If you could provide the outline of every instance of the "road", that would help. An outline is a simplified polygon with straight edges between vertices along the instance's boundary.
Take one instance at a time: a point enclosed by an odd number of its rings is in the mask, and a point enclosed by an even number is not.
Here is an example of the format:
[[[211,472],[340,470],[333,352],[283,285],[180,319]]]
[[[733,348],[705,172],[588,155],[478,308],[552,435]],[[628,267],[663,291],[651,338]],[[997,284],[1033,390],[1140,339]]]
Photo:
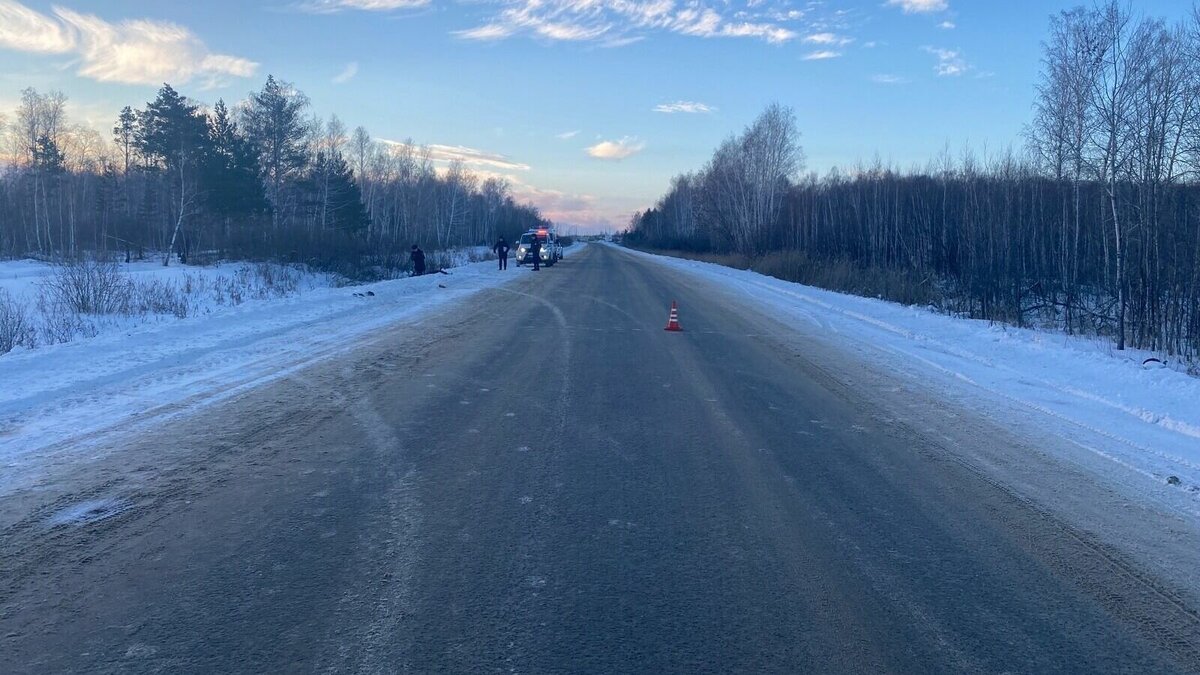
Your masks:
[[[957,455],[952,439],[1019,447],[982,421],[941,417],[942,430],[897,414],[891,401],[919,396],[877,375],[862,381],[835,346],[820,345],[711,289],[618,249],[593,246],[548,270],[509,269],[526,278],[479,295],[434,320],[372,336],[359,349],[127,441],[126,445],[59,478],[75,485],[69,498],[48,501],[0,538],[0,672],[518,672],[1123,673],[1200,672],[1200,619],[1189,599]],[[684,333],[663,332],[670,300],[679,300]]]

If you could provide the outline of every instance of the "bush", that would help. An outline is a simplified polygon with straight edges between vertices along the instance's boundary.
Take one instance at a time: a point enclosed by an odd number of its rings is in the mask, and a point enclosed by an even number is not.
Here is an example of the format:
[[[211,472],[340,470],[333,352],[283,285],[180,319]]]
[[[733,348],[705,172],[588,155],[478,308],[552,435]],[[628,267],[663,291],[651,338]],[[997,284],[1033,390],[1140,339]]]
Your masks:
[[[750,268],[759,273],[792,282],[869,297],[881,298],[909,305],[922,305],[937,304],[938,298],[932,280],[904,270],[862,266],[846,260],[814,260],[801,251],[779,251],[764,255],[754,261]]]
[[[40,282],[43,300],[48,303],[51,310],[64,310],[77,315],[98,315],[129,314],[134,284],[115,262],[93,260],[69,261],[61,264],[53,275]]]
[[[25,305],[12,297],[6,289],[0,288],[0,354],[4,354],[19,346],[32,348],[36,346],[36,333]]]
[[[187,318],[192,312],[192,305],[189,301],[187,289],[192,288],[193,282],[189,279],[185,282],[186,288],[182,289],[168,282],[156,279],[139,282],[135,284],[133,307],[139,314],[170,314],[178,318]]]

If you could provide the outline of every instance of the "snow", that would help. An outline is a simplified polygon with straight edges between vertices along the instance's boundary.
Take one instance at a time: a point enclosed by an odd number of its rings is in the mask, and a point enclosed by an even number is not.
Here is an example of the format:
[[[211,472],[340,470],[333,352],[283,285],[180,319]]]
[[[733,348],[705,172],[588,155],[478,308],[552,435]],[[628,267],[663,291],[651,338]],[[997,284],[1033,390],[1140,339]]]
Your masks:
[[[1146,499],[1170,498],[1185,513],[1200,517],[1200,380],[1171,368],[1146,368],[1142,362],[1155,354],[1133,350],[1119,352],[1103,341],[948,316],[930,310],[824,290],[713,264],[628,251],[713,284],[767,310],[770,315],[809,333],[815,332],[882,368],[934,389],[945,399],[958,401],[1031,438],[1053,437],[1075,452],[1070,461],[1087,463],[1105,474],[1120,473],[1119,481]],[[1179,478],[1178,485],[1167,485],[1171,476]]]
[[[353,350],[359,340],[395,324],[417,322],[433,311],[487,289],[506,284],[524,276],[514,269],[499,273],[493,260],[455,267],[449,275],[437,274],[342,288],[328,287],[328,281],[310,274],[302,280],[302,292],[289,297],[252,299],[235,306],[206,303],[200,312],[183,319],[160,317],[112,321],[95,337],[0,354],[0,494],[40,483],[58,463],[93,455],[114,432],[131,433],[198,410],[286,376],[320,360]],[[0,285],[30,302],[39,279],[52,272],[48,265],[32,261],[0,262]],[[231,271],[227,268],[164,268],[158,263],[127,265],[133,275],[179,280],[183,274],[218,276]],[[583,246],[567,249],[572,255]]]
[[[158,259],[118,264],[120,271],[135,287],[132,297],[137,298],[139,290],[157,284],[159,289],[170,289],[190,316],[221,312],[227,307],[249,301],[272,299],[335,284],[332,276],[304,271],[297,268],[274,264],[229,263],[213,266],[188,266],[173,264],[165,268]],[[27,315],[37,329],[39,346],[50,342],[41,330],[47,321],[39,310],[39,296],[43,295],[41,286],[56,273],[55,265],[33,260],[0,261],[0,287],[15,301],[24,306]],[[71,342],[96,334],[125,330],[149,323],[173,322],[178,318],[171,312],[152,313],[135,310],[128,315],[82,316],[86,327]],[[259,272],[269,272],[273,283],[267,284]]]

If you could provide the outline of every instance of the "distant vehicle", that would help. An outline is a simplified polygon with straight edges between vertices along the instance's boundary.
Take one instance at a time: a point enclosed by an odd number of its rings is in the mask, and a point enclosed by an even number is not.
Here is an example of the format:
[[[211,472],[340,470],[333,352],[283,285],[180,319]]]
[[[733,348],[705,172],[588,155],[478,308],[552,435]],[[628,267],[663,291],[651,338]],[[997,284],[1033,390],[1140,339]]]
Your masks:
[[[518,266],[533,262],[532,243],[535,236],[539,238],[542,246],[540,257],[542,265],[551,266],[563,257],[563,249],[554,230],[550,229],[540,229],[526,232],[520,237],[516,251],[516,261]]]

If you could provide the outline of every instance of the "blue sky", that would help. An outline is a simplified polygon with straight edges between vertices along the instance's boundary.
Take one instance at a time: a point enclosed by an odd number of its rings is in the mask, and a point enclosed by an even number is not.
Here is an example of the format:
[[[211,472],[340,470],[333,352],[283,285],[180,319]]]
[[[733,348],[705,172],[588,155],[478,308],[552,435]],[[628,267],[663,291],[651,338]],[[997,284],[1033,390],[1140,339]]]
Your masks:
[[[438,158],[462,157],[475,170],[509,177],[518,195],[534,202],[558,222],[587,228],[622,227],[633,211],[653,204],[674,174],[700,167],[723,137],[742,128],[770,101],[794,107],[811,169],[819,172],[879,157],[904,167],[923,163],[948,145],[956,153],[965,145],[996,151],[1018,143],[1030,110],[1049,14],[1080,3],[1051,0],[796,0],[222,0],[181,2],[154,0],[0,0],[0,111],[11,112],[22,88],[60,89],[70,97],[74,120],[107,130],[121,105],[144,105],[163,80],[200,102],[239,101],[272,73],[307,92],[318,115],[338,114],[349,127],[364,125],[374,137],[436,145]],[[1188,0],[1138,0],[1136,11],[1176,20],[1190,9]]]

